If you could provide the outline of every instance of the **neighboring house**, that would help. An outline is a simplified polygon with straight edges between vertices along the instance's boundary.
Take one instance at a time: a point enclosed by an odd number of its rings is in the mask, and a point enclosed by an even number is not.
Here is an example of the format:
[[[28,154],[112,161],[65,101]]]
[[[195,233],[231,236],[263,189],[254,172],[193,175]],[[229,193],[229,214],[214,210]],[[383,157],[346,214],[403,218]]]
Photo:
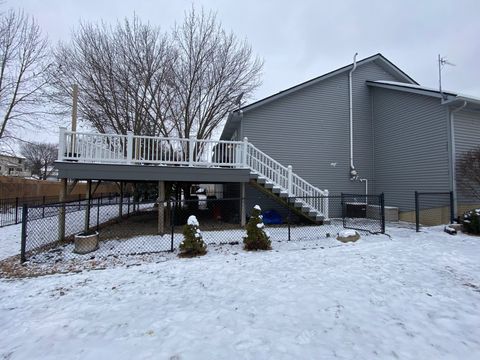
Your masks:
[[[31,176],[31,172],[27,169],[26,165],[25,158],[3,154],[0,154],[0,175],[7,176],[27,177]]]
[[[369,194],[385,193],[386,205],[398,207],[402,218],[411,220],[414,208],[414,191],[444,192],[453,191],[457,200],[457,214],[475,202],[470,196],[459,189],[455,165],[457,159],[463,152],[480,145],[480,99],[451,92],[443,92],[423,87],[382,55],[377,54],[362,60],[293,87],[246,106],[230,114],[221,136],[221,140],[241,140],[247,137],[249,142],[282,164],[293,166],[293,171],[316,187],[329,190],[330,194],[337,194],[341,192],[365,193],[367,184]],[[249,186],[246,191],[250,206],[262,196],[256,188]],[[353,143],[350,142],[350,119],[353,127]],[[275,205],[264,198],[268,207]],[[349,77],[351,73],[351,98]],[[353,104],[350,113],[350,98]]]

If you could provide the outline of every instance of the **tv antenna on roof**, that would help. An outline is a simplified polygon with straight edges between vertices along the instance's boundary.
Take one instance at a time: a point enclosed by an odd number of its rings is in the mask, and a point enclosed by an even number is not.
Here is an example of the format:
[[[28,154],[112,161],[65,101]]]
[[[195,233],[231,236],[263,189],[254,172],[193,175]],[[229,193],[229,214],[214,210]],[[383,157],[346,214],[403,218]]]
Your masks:
[[[445,97],[442,90],[442,79],[441,75],[442,71],[444,65],[457,66],[454,64],[449,62],[446,57],[442,57],[439,53],[438,56],[438,62],[439,80],[439,89],[440,93],[445,100]]]

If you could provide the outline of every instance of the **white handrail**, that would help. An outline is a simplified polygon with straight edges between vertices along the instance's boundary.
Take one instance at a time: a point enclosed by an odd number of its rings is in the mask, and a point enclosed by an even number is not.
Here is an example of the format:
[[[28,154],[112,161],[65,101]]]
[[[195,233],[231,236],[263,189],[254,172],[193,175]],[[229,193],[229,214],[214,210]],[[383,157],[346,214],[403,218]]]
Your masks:
[[[291,166],[286,167],[250,143],[246,137],[243,141],[210,140],[191,138],[180,138],[134,135],[130,132],[125,135],[66,131],[66,128],[60,128],[58,161],[69,161],[103,163],[144,164],[163,165],[215,167],[248,168],[253,172],[264,178],[282,191],[287,192],[289,196],[297,198],[305,206],[328,218],[328,191],[318,189],[293,172]]]
[[[286,191],[290,197],[294,197],[307,207],[318,212],[328,219],[328,190],[321,190],[311,184],[293,172],[291,166],[286,167],[263,152],[253,145],[248,143],[247,166],[254,172],[268,181],[279,187],[281,191]]]

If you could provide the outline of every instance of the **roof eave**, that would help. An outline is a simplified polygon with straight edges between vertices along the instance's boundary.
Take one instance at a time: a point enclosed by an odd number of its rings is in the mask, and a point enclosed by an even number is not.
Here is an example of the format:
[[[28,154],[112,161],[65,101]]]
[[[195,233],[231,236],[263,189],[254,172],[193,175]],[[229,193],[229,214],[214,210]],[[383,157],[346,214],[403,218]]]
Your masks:
[[[255,109],[260,106],[284,96],[307,87],[347,71],[350,70],[353,64],[349,64],[345,66],[304,82],[289,88],[245,106],[240,109],[245,112]],[[402,79],[411,84],[419,85],[416,81],[391,62],[380,53],[376,54],[356,62],[358,67],[366,63],[381,59],[385,65]]]
[[[367,85],[369,86],[388,89],[418,94],[437,98],[442,99],[446,96],[449,100],[457,97],[457,94],[446,92],[443,93],[444,96],[437,91],[430,90],[398,85],[390,84],[378,83],[374,81],[366,81]]]

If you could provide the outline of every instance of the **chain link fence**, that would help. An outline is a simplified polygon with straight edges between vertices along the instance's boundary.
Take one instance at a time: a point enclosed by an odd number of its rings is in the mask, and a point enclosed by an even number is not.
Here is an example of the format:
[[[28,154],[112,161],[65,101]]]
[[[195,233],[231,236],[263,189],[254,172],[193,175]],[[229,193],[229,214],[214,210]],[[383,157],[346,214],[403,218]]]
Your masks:
[[[345,194],[341,194],[342,216],[344,228],[364,231],[375,234],[385,232],[385,216],[384,195],[367,195]]]
[[[415,213],[416,231],[419,232],[422,226],[432,226],[453,223],[454,219],[454,201],[453,192],[421,192],[415,191]]]
[[[176,201],[172,200],[159,204],[153,200],[138,202],[131,196],[113,198],[108,204],[99,199],[77,203],[52,204],[44,206],[23,206],[24,220],[22,224],[22,243],[21,260],[34,259],[38,262],[59,262],[71,259],[78,259],[86,256],[101,257],[174,251],[183,240],[183,228],[189,216],[195,215],[199,221],[204,240],[207,245],[241,244],[246,233],[244,228],[252,209],[242,209],[242,198],[230,198],[218,199],[205,196],[198,199]],[[276,209],[263,209],[263,221],[272,241],[304,241],[334,238],[345,228],[355,229],[365,234],[384,232],[383,195],[373,195],[367,196],[342,194],[337,196],[300,198],[284,198],[283,203]],[[81,233],[98,237],[98,247],[88,255],[76,254],[75,235]],[[320,213],[311,208],[318,203],[328,204],[329,214]],[[44,212],[48,213],[48,217],[39,216]]]
[[[28,197],[18,198],[20,197],[12,198],[0,199],[0,227],[22,223],[22,207],[27,204],[30,207],[40,207],[43,209],[37,213],[37,218],[41,218],[48,217],[48,205],[59,203],[58,196],[41,196],[37,197]],[[78,195],[68,195],[66,199],[68,203],[81,205],[85,200],[86,197],[83,193]],[[96,199],[100,198],[104,202],[108,202],[120,195],[116,193],[96,193],[91,196]]]

